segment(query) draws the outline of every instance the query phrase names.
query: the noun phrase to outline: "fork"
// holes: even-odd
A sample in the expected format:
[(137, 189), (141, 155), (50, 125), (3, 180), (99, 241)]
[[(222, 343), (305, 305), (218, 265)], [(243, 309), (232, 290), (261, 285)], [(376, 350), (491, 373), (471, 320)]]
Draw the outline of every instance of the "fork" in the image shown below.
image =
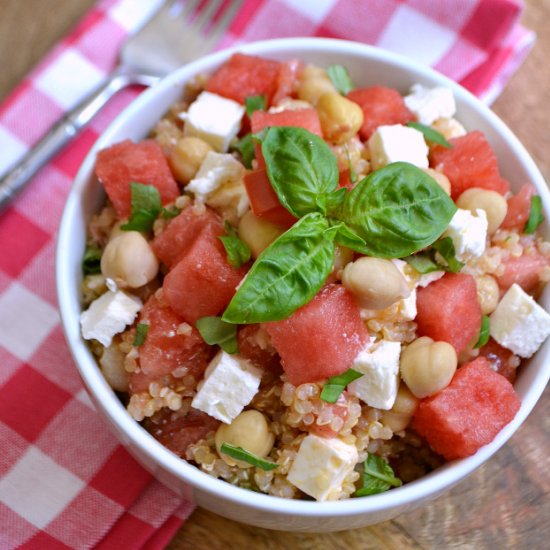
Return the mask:
[(195, 13), (202, 0), (189, 0), (183, 4), (180, 0), (164, 0), (148, 21), (135, 33), (126, 40), (119, 54), (119, 64), (101, 85), (56, 123), (10, 171), (0, 181), (0, 211), (11, 202), (17, 193), (22, 190), (31, 177), (84, 128), (113, 95), (125, 87), (136, 84), (146, 86), (152, 86), (171, 71), (211, 50), (232, 21), (243, 0), (229, 0), (228, 5), (222, 8), (223, 0), (207, 0), (202, 11)]

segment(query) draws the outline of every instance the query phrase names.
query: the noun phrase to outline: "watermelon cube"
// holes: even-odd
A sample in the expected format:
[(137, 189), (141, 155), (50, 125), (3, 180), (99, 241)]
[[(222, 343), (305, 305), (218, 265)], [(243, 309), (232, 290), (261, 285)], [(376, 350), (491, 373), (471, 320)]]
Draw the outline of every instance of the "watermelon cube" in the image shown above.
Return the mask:
[(413, 418), (412, 427), (424, 438), (434, 450), (448, 460), (467, 457), (474, 454), (481, 447), (491, 442), (504, 426), (513, 419), (520, 407), (521, 403), (510, 382), (490, 368), (489, 363), (485, 357), (479, 357), (458, 370), (448, 386), (433, 396), (421, 400)]
[(417, 295), (417, 315), (415, 319), (417, 323), (419, 335), (428, 336), (437, 341), (445, 341), (452, 344), (458, 354), (470, 345), (475, 343), (480, 331), (482, 318), (482, 312), (477, 296), (477, 289), (475, 281), (471, 275), (446, 273), (442, 278), (423, 288), (418, 288)]
[(272, 344), (280, 355), (283, 368), (290, 382), (295, 385), (322, 380), (340, 374), (348, 369), (368, 338), (368, 333), (360, 316), (359, 309), (349, 292), (341, 284), (329, 284), (322, 288), (310, 302), (299, 309), (285, 320), (265, 323), (264, 326), (271, 337)]
[(249, 360), (255, 365), (270, 371), (275, 374), (281, 375), (281, 369), (280, 358), (277, 352), (270, 342), (269, 337), (264, 329), (258, 324), (243, 325), (238, 332), (238, 341), (239, 355), (244, 358)]
[(542, 275), (545, 268), (550, 265), (550, 259), (533, 250), (528, 253), (524, 252), (520, 257), (510, 256), (501, 260), (506, 270), (500, 275), (496, 276), (499, 286), (503, 293), (511, 287), (515, 283), (521, 286), (525, 292), (534, 295), (541, 289), (543, 279)]
[(505, 218), (500, 227), (504, 229), (508, 229), (515, 228), (522, 231), (529, 218), (531, 203), (531, 198), (537, 193), (533, 185), (529, 183), (525, 183), (521, 188), (518, 193), (507, 200), (508, 210)]
[(130, 182), (152, 185), (159, 191), (162, 204), (166, 204), (175, 200), (180, 193), (165, 157), (159, 144), (152, 140), (145, 140), (135, 144), (128, 139), (100, 151), (97, 155), (95, 170), (97, 177), (104, 187), (119, 217), (124, 218), (129, 217), (131, 210), (131, 193)]
[(295, 90), (299, 76), (303, 69), (303, 62), (294, 58), (294, 60), (282, 61), (280, 67), (277, 82), (277, 86), (276, 91), (272, 99), (272, 104), (277, 105), (281, 100), (295, 96)]

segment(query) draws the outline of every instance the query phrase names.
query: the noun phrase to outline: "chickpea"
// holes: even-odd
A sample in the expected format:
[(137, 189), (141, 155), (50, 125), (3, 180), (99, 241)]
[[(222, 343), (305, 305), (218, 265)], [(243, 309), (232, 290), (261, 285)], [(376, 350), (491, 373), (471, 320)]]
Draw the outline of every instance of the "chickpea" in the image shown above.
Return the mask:
[(214, 150), (211, 146), (203, 140), (197, 137), (187, 136), (178, 140), (176, 144), (172, 149), (168, 158), (169, 165), (174, 176), (180, 183), (188, 183), (196, 174), (209, 151)]
[(224, 442), (244, 449), (257, 456), (264, 458), (268, 455), (272, 448), (274, 443), (274, 435), (269, 430), (268, 424), (264, 415), (258, 411), (254, 410), (248, 410), (243, 412), (233, 420), (231, 424), (221, 424), (218, 429), (215, 435), (215, 444), (218, 452), (224, 461), (231, 466), (236, 465), (240, 467), (248, 468), (252, 465), (242, 461), (236, 461), (227, 455), (221, 453), (221, 447)]
[(466, 132), (465, 128), (454, 118), (439, 118), (432, 124), (432, 128), (433, 128), (444, 136), (447, 140), (458, 137), (464, 136)]
[(345, 268), (345, 266), (353, 260), (354, 252), (350, 249), (346, 247), (336, 244), (335, 247), (335, 251), (333, 267), (333, 271), (337, 272)]
[(414, 396), (421, 398), (433, 395), (447, 386), (452, 379), (457, 367), (457, 354), (452, 345), (443, 341), (435, 341), (428, 337), (421, 337), (410, 344), (401, 354), (400, 367), (401, 376)]
[(329, 92), (320, 96), (317, 105), (317, 110), (325, 138), (334, 143), (343, 143), (351, 139), (359, 130), (363, 123), (364, 116), (361, 107), (338, 93)]
[(451, 193), (451, 184), (447, 176), (441, 172), (431, 168), (423, 168), (422, 170), (427, 174), (433, 178), (448, 195), (452, 194)]
[(394, 405), (390, 411), (382, 411), (381, 418), (381, 422), (395, 433), (403, 430), (408, 426), (417, 407), (419, 400), (410, 391), (405, 384), (400, 384)]
[(410, 290), (404, 277), (394, 264), (390, 260), (368, 257), (362, 257), (357, 260), (346, 265), (342, 275), (342, 283), (356, 298), (360, 306), (367, 309), (385, 309), (399, 300), (410, 296)]
[(300, 85), (298, 91), (298, 95), (299, 99), (304, 100), (315, 106), (320, 98), (324, 93), (338, 93), (324, 69), (310, 65), (304, 69)]
[(256, 216), (252, 211), (248, 211), (241, 219), (239, 223), (238, 230), (239, 238), (245, 242), (251, 249), (253, 257), (257, 258), (263, 250), (269, 246), (274, 240), (284, 232), (284, 228), (267, 221)]
[(474, 187), (468, 189), (461, 194), (456, 202), (458, 207), (470, 211), (475, 214), (476, 209), (482, 209), (486, 212), (488, 223), (488, 234), (494, 234), (503, 221), (506, 216), (508, 208), (507, 202), (503, 196), (498, 192)]
[(485, 316), (491, 314), (496, 308), (498, 304), (500, 296), (499, 286), (495, 278), (490, 275), (483, 275), (475, 279), (477, 287), (477, 294), (478, 300), (481, 306), (482, 312)]
[(138, 231), (128, 231), (108, 242), (101, 259), (101, 272), (107, 278), (113, 279), (119, 286), (124, 287), (138, 288), (148, 283), (156, 277), (159, 266), (158, 261), (146, 239)]
[(116, 340), (110, 346), (104, 349), (99, 362), (102, 372), (109, 385), (116, 391), (123, 392), (127, 392), (129, 387), (129, 374), (124, 367), (124, 354), (120, 349)]

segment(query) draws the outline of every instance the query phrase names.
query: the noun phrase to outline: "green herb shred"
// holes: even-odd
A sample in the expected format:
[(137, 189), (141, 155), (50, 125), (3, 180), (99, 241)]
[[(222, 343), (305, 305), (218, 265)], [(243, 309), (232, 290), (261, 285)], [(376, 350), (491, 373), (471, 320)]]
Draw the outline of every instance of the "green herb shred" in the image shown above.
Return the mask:
[(486, 345), (489, 340), (490, 336), (490, 320), (487, 315), (483, 315), (482, 320), (479, 337), (477, 342), (474, 346), (474, 348), (480, 348)]
[(237, 460), (241, 460), (266, 471), (275, 470), (278, 466), (278, 464), (264, 459), (253, 454), (240, 447), (232, 445), (224, 442), (221, 447), (221, 452)]
[(133, 346), (138, 347), (144, 344), (149, 329), (149, 325), (144, 323), (139, 323), (136, 328), (136, 332), (135, 337), (133, 342)]
[(368, 496), (384, 492), (388, 490), (392, 487), (398, 487), (402, 485), (402, 481), (396, 477), (392, 468), (383, 458), (370, 453), (368, 453), (367, 458), (363, 464), (362, 487), (357, 490), (354, 495), (356, 497)]
[(196, 327), (204, 341), (210, 345), (219, 345), (221, 349), (230, 354), (238, 353), (237, 326), (223, 321), (220, 317), (211, 316), (207, 316), (196, 321)]
[(158, 216), (162, 209), (161, 199), (159, 192), (154, 186), (133, 182), (130, 183), (131, 193), (131, 215), (128, 223), (121, 226), (121, 229), (125, 231), (151, 231), (154, 222)]
[(540, 196), (536, 195), (531, 198), (530, 211), (529, 217), (524, 229), (524, 233), (529, 234), (533, 234), (539, 226), (545, 219), (542, 213), (542, 201)]
[(320, 398), (326, 402), (335, 403), (348, 384), (364, 375), (356, 370), (350, 368), (342, 374), (329, 378), (323, 386), (320, 396)]
[(332, 64), (327, 69), (327, 73), (329, 77), (333, 84), (340, 94), (346, 95), (355, 88), (353, 84), (350, 76), (348, 70), (344, 66), (337, 64)]
[(94, 245), (90, 245), (86, 248), (82, 262), (82, 268), (84, 275), (88, 275), (97, 274), (101, 272), (101, 258), (102, 252), (100, 248)]
[(424, 136), (427, 141), (438, 144), (446, 148), (451, 148), (452, 144), (448, 142), (442, 134), (436, 130), (430, 127), (420, 123), (411, 121), (406, 123), (406, 126), (413, 128), (421, 132)]

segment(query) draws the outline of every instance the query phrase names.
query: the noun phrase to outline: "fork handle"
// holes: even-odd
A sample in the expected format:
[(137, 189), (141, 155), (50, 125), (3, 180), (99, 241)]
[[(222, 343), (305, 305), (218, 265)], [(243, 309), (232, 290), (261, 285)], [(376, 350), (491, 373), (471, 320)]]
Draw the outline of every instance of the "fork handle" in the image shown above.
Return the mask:
[(118, 67), (114, 72), (110, 74), (102, 84), (55, 124), (0, 181), (0, 211), (4, 209), (25, 186), (28, 181), (58, 152), (80, 132), (100, 110), (112, 96), (122, 89), (132, 84), (153, 85), (159, 78), (135, 73), (123, 67)]

